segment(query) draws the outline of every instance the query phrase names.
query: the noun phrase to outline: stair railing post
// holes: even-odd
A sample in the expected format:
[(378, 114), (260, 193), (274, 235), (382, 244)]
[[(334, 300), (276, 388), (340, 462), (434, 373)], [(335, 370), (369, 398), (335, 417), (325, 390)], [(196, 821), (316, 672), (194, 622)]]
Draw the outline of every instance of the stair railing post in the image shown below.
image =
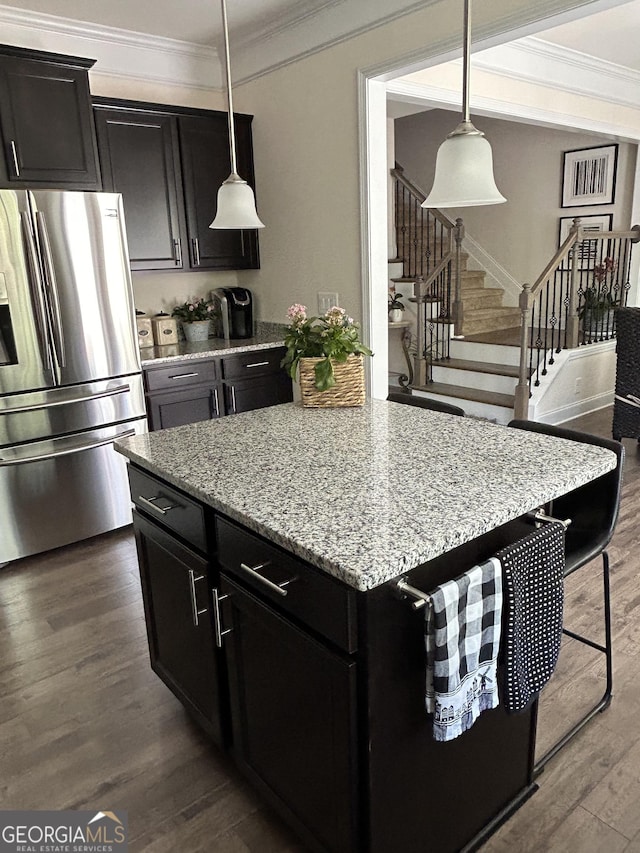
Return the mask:
[(426, 380), (426, 373), (424, 355), (425, 339), (426, 309), (424, 289), (424, 280), (421, 275), (415, 279), (414, 288), (414, 297), (416, 301), (417, 310), (416, 333), (416, 352), (414, 358), (415, 369), (414, 370), (415, 383), (419, 386), (425, 384)]
[(454, 327), (454, 334), (458, 335), (462, 334), (463, 319), (463, 305), (461, 293), (461, 250), (462, 244), (465, 234), (465, 230), (462, 218), (457, 218), (454, 229), (455, 251), (455, 286), (454, 299), (452, 309), (452, 316)]
[(519, 379), (515, 390), (514, 413), (516, 419), (528, 419), (530, 391), (528, 372), (529, 342), (529, 331), (531, 311), (531, 285), (525, 282), (519, 297), (519, 305), (521, 313), (520, 346)]
[(571, 229), (571, 233), (577, 233), (577, 238), (570, 252), (570, 269), (569, 302), (567, 321), (567, 348), (578, 348), (579, 340), (580, 319), (578, 315), (578, 262), (582, 245), (582, 236), (580, 228), (581, 221), (580, 217), (575, 217)]

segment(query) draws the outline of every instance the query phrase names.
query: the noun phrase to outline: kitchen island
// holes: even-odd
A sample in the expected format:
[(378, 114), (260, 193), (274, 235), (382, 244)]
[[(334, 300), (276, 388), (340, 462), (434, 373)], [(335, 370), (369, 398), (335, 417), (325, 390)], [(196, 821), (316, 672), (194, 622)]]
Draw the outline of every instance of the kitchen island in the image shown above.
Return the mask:
[(472, 849), (533, 790), (532, 772), (536, 708), (510, 716), (500, 708), (484, 713), (470, 730), (451, 743), (436, 743), (424, 705), (424, 619), (395, 588), (400, 576), (424, 591), (459, 574), (532, 530), (525, 513), (614, 469), (617, 460), (610, 451), (382, 401), (371, 401), (361, 409), (309, 409), (290, 404), (120, 441), (116, 447), (132, 461), (130, 476), (152, 666), (212, 737), (231, 753), (240, 768), (313, 850), (378, 853)]

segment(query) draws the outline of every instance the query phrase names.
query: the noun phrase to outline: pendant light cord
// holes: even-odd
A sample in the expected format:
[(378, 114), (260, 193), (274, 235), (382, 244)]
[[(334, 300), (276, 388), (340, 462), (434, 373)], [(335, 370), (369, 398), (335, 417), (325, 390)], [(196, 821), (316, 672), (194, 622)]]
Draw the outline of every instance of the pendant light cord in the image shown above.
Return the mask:
[(237, 174), (237, 168), (234, 120), (231, 79), (230, 56), (227, 13), (226, 6), (226, 0), (221, 0), (225, 57), (226, 80), (227, 88), (228, 114), (228, 122), (229, 140), (231, 163), (231, 174)]
[(471, 39), (471, 0), (464, 0), (464, 33), (463, 56), (463, 87), (462, 91), (463, 99), (463, 120), (466, 124), (470, 122), (470, 108), (469, 103), (470, 81), (470, 61)]

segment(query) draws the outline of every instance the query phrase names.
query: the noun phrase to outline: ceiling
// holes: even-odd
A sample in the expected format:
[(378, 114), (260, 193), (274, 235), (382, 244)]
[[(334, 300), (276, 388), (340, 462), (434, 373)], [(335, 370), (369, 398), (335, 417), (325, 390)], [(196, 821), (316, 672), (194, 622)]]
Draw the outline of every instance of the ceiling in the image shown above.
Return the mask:
[[(14, 9), (174, 39), (201, 45), (215, 45), (219, 43), (221, 28), (221, 12), (218, 0), (135, 0), (42, 0), (14, 0), (3, 5), (0, 9)], [(640, 71), (640, 0), (623, 1), (622, 5), (556, 28), (538, 33), (538, 38)], [(227, 4), (231, 42), (250, 41), (316, 16), (338, 14), (346, 20), (356, 20), (359, 8), (369, 18), (383, 19), (389, 5), (379, 0), (228, 0)]]

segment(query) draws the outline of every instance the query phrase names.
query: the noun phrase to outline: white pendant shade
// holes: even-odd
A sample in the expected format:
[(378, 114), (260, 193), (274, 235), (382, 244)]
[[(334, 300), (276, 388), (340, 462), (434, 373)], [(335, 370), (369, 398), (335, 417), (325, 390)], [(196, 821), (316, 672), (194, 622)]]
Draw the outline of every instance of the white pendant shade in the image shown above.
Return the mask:
[(265, 227), (263, 222), (259, 219), (256, 209), (255, 198), (252, 188), (236, 174), (232, 173), (229, 177), (219, 188), (217, 198), (217, 211), (214, 220), (209, 227), (213, 229), (255, 229)]
[(499, 191), (496, 185), (493, 172), (493, 160), (491, 146), (481, 133), (474, 129), (470, 132), (454, 132), (441, 144), (437, 154), (434, 182), (431, 191), (421, 206), (425, 208), (453, 208), (497, 204), (505, 202), (505, 198)]

